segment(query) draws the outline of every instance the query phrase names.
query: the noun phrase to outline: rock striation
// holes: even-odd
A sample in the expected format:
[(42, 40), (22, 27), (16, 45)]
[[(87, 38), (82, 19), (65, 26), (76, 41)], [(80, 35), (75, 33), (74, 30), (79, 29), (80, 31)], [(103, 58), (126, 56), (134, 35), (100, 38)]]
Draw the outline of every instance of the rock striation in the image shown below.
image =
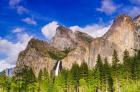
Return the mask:
[(53, 70), (57, 63), (57, 62), (61, 60), (62, 67), (67, 69), (71, 68), (73, 63), (76, 63), (80, 65), (82, 62), (86, 62), (90, 68), (94, 67), (96, 63), (96, 58), (99, 53), (103, 58), (107, 57), (110, 64), (114, 48), (118, 53), (119, 58), (121, 63), (124, 50), (126, 49), (129, 51), (130, 55), (133, 55), (135, 49), (140, 49), (140, 16), (137, 17), (133, 19), (132, 18), (128, 16), (123, 14), (116, 17), (112, 25), (108, 31), (108, 32), (103, 35), (102, 37), (94, 38), (85, 33), (78, 31), (73, 32), (72, 30), (63, 26), (59, 26), (56, 30), (56, 34), (52, 39), (50, 43), (46, 42), (47, 41), (42, 41), (35, 39), (34, 38), (30, 40), (26, 49), (20, 53), (17, 62), (16, 66), (15, 71), (19, 71), (20, 70), (22, 66), (27, 65), (25, 66), (30, 66), (36, 74), (36, 76), (39, 72), (39, 71), (45, 68), (50, 72)]

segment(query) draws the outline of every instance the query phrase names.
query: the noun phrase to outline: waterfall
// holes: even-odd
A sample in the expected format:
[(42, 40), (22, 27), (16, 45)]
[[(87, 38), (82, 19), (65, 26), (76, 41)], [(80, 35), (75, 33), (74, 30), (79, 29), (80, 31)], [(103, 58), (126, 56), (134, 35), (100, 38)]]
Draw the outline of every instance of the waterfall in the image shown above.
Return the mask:
[(58, 61), (55, 72), (55, 76), (58, 76), (60, 66), (60, 62), (62, 61)]

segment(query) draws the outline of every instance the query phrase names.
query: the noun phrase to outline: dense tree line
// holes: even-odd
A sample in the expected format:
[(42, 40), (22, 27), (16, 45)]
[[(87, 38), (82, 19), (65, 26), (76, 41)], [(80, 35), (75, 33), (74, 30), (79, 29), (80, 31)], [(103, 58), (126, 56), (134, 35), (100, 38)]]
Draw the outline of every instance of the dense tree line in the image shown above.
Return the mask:
[(107, 57), (103, 58), (99, 54), (97, 57), (96, 64), (94, 68), (93, 69), (89, 69), (87, 63), (83, 62), (80, 66), (74, 63), (71, 69), (72, 70), (68, 70), (62, 69), (58, 76), (54, 77), (54, 76), (49, 74), (46, 69), (40, 71), (37, 77), (34, 74), (31, 68), (26, 66), (19, 71), (21, 72), (15, 73), (14, 77), (7, 77), (4, 72), (0, 74), (0, 92), (139, 92), (140, 88), (140, 53), (139, 49), (134, 55), (130, 57), (129, 52), (125, 49), (123, 56), (123, 63), (120, 62), (116, 49), (114, 52), (112, 56), (112, 64), (109, 64), (108, 61)]

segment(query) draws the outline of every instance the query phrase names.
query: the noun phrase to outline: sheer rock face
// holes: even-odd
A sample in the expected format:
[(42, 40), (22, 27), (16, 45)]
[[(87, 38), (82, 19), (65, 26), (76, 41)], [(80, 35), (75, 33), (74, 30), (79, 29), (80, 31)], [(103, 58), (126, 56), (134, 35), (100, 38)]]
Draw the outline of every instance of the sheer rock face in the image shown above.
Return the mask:
[(119, 15), (121, 16), (118, 16), (115, 20), (113, 24), (109, 30), (103, 37), (105, 39), (109, 41), (110, 42), (112, 42), (118, 46), (119, 50), (118, 52), (122, 53), (126, 48), (130, 53), (131, 55), (133, 52), (134, 47), (135, 49), (135, 28), (134, 23), (133, 23), (131, 18), (129, 16), (123, 15)]
[(133, 22), (135, 26), (136, 31), (135, 36), (136, 34), (135, 39), (135, 45), (136, 49), (139, 49), (140, 47), (140, 15), (136, 17), (133, 19)]
[(68, 53), (67, 57), (65, 57), (62, 61), (62, 63), (63, 61), (62, 66), (68, 69), (70, 69), (71, 68), (73, 63), (78, 63), (76, 64), (81, 65), (82, 61), (83, 62), (89, 63), (90, 53), (90, 48), (89, 50), (90, 46), (90, 42), (94, 39), (88, 35), (84, 33), (82, 33), (78, 31), (75, 33), (75, 34), (77, 38), (77, 44), (76, 48), (75, 48), (69, 53)]
[(96, 60), (99, 53), (102, 57), (102, 59), (106, 59), (104, 58), (107, 57), (110, 64), (111, 62), (112, 56), (114, 49), (118, 51), (118, 49), (117, 45), (111, 42), (110, 42), (107, 40), (101, 37), (102, 38), (97, 38), (92, 41), (90, 51), (91, 49), (90, 53), (91, 51), (90, 55), (91, 53), (90, 64), (89, 63), (90, 67), (94, 67), (96, 63)]
[[(83, 62), (87, 62), (88, 66), (91, 68), (95, 67), (97, 55), (100, 54), (103, 60), (106, 56), (108, 59), (109, 63), (111, 63), (112, 56), (114, 49), (118, 52), (118, 55), (121, 62), (122, 62), (122, 58), (124, 50), (127, 49), (130, 53), (130, 55), (133, 55), (134, 50), (132, 49), (140, 49), (140, 36), (137, 29), (137, 26), (139, 26), (139, 17), (133, 19), (132, 21), (131, 17), (125, 15), (121, 15), (117, 17), (116, 18), (112, 25), (106, 34), (99, 38), (93, 38), (90, 36), (86, 34), (79, 31), (77, 31), (73, 32), (73, 31), (65, 27), (61, 26), (57, 27), (56, 34), (53, 38), (50, 44), (44, 41), (41, 41), (33, 39), (30, 41), (25, 51), (21, 52), (18, 59), (17, 63), (17, 67), (19, 67), (19, 68), (24, 65), (31, 66), (35, 73), (38, 73), (41, 69), (45, 68), (50, 72), (56, 64), (57, 59), (52, 57), (53, 53), (51, 56), (49, 52), (61, 52), (61, 55), (59, 55), (60, 53), (55, 54), (61, 56), (62, 55), (61, 59), (63, 68), (69, 69), (71, 68), (73, 63), (76, 63), (80, 65)], [(68, 53), (64, 53), (68, 48), (69, 52)]]
[(50, 50), (54, 50), (54, 48), (50, 46), (47, 42), (39, 41), (41, 40), (32, 39), (31, 40), (28, 44), (27, 48), (19, 54), (19, 55), (16, 66), (15, 71), (16, 72), (20, 71), (20, 69), (21, 69), (25, 66), (23, 65), (31, 67), (35, 74), (38, 75), (39, 71), (44, 69), (45, 68), (50, 72), (53, 68), (53, 67), (55, 64), (55, 60), (49, 57), (51, 56), (48, 55), (48, 51)]
[(56, 34), (53, 38), (51, 44), (51, 45), (60, 50), (63, 50), (67, 48), (75, 48), (76, 46), (76, 38), (72, 31), (72, 30), (69, 29), (65, 27), (61, 26), (59, 26), (56, 30)]
[(94, 39), (92, 37), (86, 34), (79, 31), (73, 32), (72, 31), (72, 30), (65, 28), (61, 26), (57, 28), (57, 31), (55, 36), (52, 41), (51, 45), (58, 49), (63, 51), (64, 50), (67, 48), (70, 48), (71, 50), (70, 54), (69, 52), (67, 56), (68, 57), (65, 57), (62, 61), (62, 63), (63, 61), (62, 66), (68, 69), (70, 69), (73, 63), (76, 63), (80, 65), (83, 62), (87, 62), (88, 64), (89, 55), (90, 57), (89, 50), (89, 46), (90, 42)]
[(135, 29), (135, 26), (131, 18), (131, 17), (125, 15), (121, 15), (117, 17), (116, 18), (113, 23), (112, 25), (106, 34), (99, 38), (94, 39), (91, 44), (91, 61), (89, 65), (94, 66), (95, 66), (96, 62), (95, 63), (97, 55), (100, 54), (102, 57), (103, 58), (107, 57), (109, 62), (110, 64), (111, 62), (112, 56), (114, 49), (118, 52), (118, 56), (120, 60), (120, 64), (122, 62), (123, 54), (124, 50), (127, 49), (129, 51), (130, 55), (133, 55), (134, 51), (134, 49), (139, 49), (140, 38), (138, 36)]

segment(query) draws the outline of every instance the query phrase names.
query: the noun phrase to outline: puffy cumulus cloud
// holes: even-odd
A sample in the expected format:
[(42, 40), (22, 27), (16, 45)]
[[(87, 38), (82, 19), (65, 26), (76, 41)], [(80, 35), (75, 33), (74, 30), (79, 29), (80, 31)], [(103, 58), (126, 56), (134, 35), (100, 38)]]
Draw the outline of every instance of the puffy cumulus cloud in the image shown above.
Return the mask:
[(44, 26), (43, 26), (41, 30), (43, 35), (48, 39), (50, 40), (55, 34), (56, 32), (56, 28), (59, 26), (57, 22), (56, 21), (52, 21), (52, 22), (47, 24)]
[(95, 38), (96, 37), (100, 37), (106, 33), (110, 27), (110, 25), (106, 26), (97, 24), (92, 24), (94, 25), (88, 25), (84, 27), (75, 26), (71, 26), (70, 29), (74, 31), (76, 31), (77, 30), (88, 34)]
[(118, 7), (116, 7), (118, 6), (114, 4), (112, 0), (102, 0), (101, 5), (101, 7), (96, 9), (98, 10), (97, 11), (103, 12), (108, 15), (110, 15), (115, 12)]
[(24, 31), (26, 29), (18, 27), (17, 27), (11, 31), (13, 32), (11, 33), (19, 33)]
[(17, 35), (17, 37), (18, 41), (15, 43), (10, 41), (6, 39), (1, 38), (0, 41), (0, 55), (4, 55), (7, 57), (3, 58), (0, 58), (0, 71), (5, 69), (8, 68), (15, 66), (16, 61), (18, 57), (19, 52), (25, 49), (28, 43), (28, 41), (33, 37), (28, 35), (28, 34), (25, 33), (21, 34), (21, 33)]
[[(92, 36), (93, 37), (100, 37), (107, 32), (111, 25), (112, 21), (110, 21), (110, 24), (106, 26), (103, 24), (98, 24), (88, 25), (84, 27), (76, 26), (78, 25), (68, 27), (74, 32), (77, 31), (80, 31), (88, 34)], [(51, 22), (42, 27), (41, 32), (42, 30), (42, 33), (46, 38), (50, 40), (51, 38), (55, 36), (57, 26), (58, 27), (59, 26), (57, 22), (56, 21), (52, 21), (54, 22)]]
[(37, 25), (37, 22), (31, 18), (27, 17), (23, 19), (22, 20), (22, 21), (28, 24), (33, 25)]

